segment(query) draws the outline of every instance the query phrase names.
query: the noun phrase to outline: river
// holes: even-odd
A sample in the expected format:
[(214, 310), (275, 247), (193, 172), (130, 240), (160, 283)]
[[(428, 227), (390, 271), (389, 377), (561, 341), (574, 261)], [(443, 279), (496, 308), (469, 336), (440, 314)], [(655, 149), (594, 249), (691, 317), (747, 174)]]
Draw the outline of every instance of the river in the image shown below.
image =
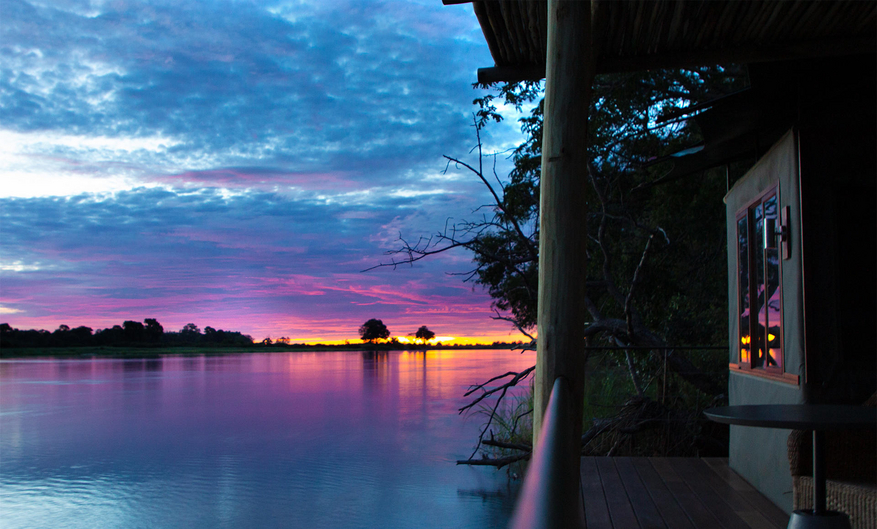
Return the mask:
[(456, 409), (468, 401), (462, 396), (468, 386), (504, 372), (526, 368), (535, 362), (535, 354), (503, 350), (471, 350), (463, 351), (270, 353), (118, 359), (109, 358), (0, 360), (0, 519), (6, 528), (269, 527), (345, 528), (350, 527), (504, 527), (509, 519), (518, 482), (491, 468), (458, 466), (453, 462), (470, 456), (484, 415), (458, 416)]

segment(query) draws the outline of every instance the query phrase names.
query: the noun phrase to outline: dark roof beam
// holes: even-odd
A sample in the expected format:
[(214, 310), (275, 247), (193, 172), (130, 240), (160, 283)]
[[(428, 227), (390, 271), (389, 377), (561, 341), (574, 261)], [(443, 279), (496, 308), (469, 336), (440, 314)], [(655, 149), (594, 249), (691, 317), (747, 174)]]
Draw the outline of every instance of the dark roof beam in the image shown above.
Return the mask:
[[(877, 47), (877, 39), (869, 37), (842, 39), (825, 39), (783, 44), (767, 48), (756, 46), (747, 46), (730, 49), (696, 51), (598, 60), (596, 70), (597, 74), (637, 71), (653, 69), (691, 67), (703, 65), (768, 62), (809, 58), (850, 55), (873, 52)], [(519, 67), (509, 66), (482, 68), (478, 70), (478, 83), (485, 84), (529, 80), (533, 81), (543, 79), (545, 75), (544, 65), (528, 65)]]

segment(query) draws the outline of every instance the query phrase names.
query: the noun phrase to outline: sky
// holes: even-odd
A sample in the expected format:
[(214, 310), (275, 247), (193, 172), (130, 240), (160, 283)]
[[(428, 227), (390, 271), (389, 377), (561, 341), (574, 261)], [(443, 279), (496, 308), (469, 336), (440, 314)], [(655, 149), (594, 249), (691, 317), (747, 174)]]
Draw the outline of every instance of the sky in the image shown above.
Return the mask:
[[(481, 217), (491, 197), (473, 174), (447, 166), (442, 154), (476, 163), (472, 100), (486, 92), (473, 89), (477, 68), (494, 65), (470, 5), (443, 6), (440, 0), (390, 1), (293, 1), (153, 2), (50, 0), (42, 1), (4, 0), (0, 5), (0, 280), (0, 320), (20, 329), (56, 329), (60, 324), (104, 328), (130, 320), (157, 318), (168, 332), (189, 323), (250, 334), (254, 339), (288, 337), (294, 342), (358, 340), (357, 328), (369, 318), (382, 319), (395, 337), (413, 334), (420, 325), (458, 341), (524, 339), (506, 322), (494, 320), (489, 295), (460, 276), (472, 269), (471, 256), (461, 249), (407, 266), (362, 271), (387, 260), (400, 241), (432, 236), (448, 223)], [(503, 153), (522, 140), (513, 109), (502, 108), (507, 119), (482, 133), (486, 151)], [(498, 174), (506, 174), (510, 163), (504, 153), (498, 156)]]

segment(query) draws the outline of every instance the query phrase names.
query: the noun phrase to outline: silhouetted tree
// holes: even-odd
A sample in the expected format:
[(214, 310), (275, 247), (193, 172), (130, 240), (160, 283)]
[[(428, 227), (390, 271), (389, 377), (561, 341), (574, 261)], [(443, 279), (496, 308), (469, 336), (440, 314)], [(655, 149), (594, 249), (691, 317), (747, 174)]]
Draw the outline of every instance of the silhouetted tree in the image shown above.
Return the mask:
[(92, 328), (85, 326), (79, 326), (69, 331), (68, 336), (67, 345), (89, 345), (93, 343)]
[(370, 319), (359, 328), (359, 333), (362, 340), (370, 343), (374, 343), (378, 340), (389, 338), (390, 332), (380, 319)]
[(197, 335), (201, 334), (200, 329), (193, 323), (187, 323), (180, 331), (180, 335)]
[(424, 325), (417, 330), (415, 334), (415, 338), (419, 340), (424, 344), (435, 337), (435, 333), (430, 330)]
[(147, 341), (152, 342), (158, 342), (161, 338), (164, 333), (163, 327), (156, 319), (152, 318), (148, 318), (144, 320), (145, 325), (146, 324), (144, 332), (145, 337)]
[(100, 330), (95, 333), (95, 340), (98, 345), (114, 345), (123, 342), (125, 335), (124, 329), (120, 325), (116, 325), (111, 328)]
[(129, 342), (139, 342), (143, 341), (144, 333), (145, 329), (143, 324), (139, 322), (130, 320), (123, 322), (123, 325), (125, 340)]
[(206, 328), (208, 334), (202, 334), (194, 324), (188, 324), (180, 333), (172, 332), (165, 333), (160, 323), (155, 318), (147, 318), (144, 325), (135, 321), (125, 321), (123, 326), (118, 325), (94, 332), (90, 327), (80, 326), (72, 329), (67, 325), (62, 325), (53, 332), (42, 330), (20, 330), (12, 328), (8, 323), (0, 324), (0, 338), (3, 348), (0, 357), (6, 349), (25, 347), (115, 346), (128, 346), (142, 344), (161, 344), (172, 347), (181, 345), (206, 344), (214, 345), (245, 346), (254, 344), (252, 337), (236, 331), (215, 330), (211, 327)]

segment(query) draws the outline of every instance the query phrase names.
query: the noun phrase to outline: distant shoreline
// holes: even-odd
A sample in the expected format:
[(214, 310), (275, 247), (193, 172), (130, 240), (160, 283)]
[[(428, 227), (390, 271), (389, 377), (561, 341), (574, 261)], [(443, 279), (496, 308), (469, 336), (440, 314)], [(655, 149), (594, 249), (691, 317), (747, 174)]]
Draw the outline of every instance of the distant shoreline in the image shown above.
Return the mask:
[(395, 344), (354, 344), (332, 345), (321, 344), (311, 345), (300, 344), (286, 345), (258, 345), (238, 347), (234, 346), (198, 347), (187, 347), (97, 346), (65, 347), (20, 347), (12, 348), (0, 346), (0, 359), (19, 359), (39, 357), (101, 357), (132, 358), (151, 357), (167, 355), (213, 355), (255, 353), (320, 352), (339, 351), (355, 351), (372, 352), (401, 351), (420, 352), (432, 350), (462, 350), (511, 349), (521, 344), (501, 342), (503, 343), (463, 345), (431, 345), (423, 346)]

